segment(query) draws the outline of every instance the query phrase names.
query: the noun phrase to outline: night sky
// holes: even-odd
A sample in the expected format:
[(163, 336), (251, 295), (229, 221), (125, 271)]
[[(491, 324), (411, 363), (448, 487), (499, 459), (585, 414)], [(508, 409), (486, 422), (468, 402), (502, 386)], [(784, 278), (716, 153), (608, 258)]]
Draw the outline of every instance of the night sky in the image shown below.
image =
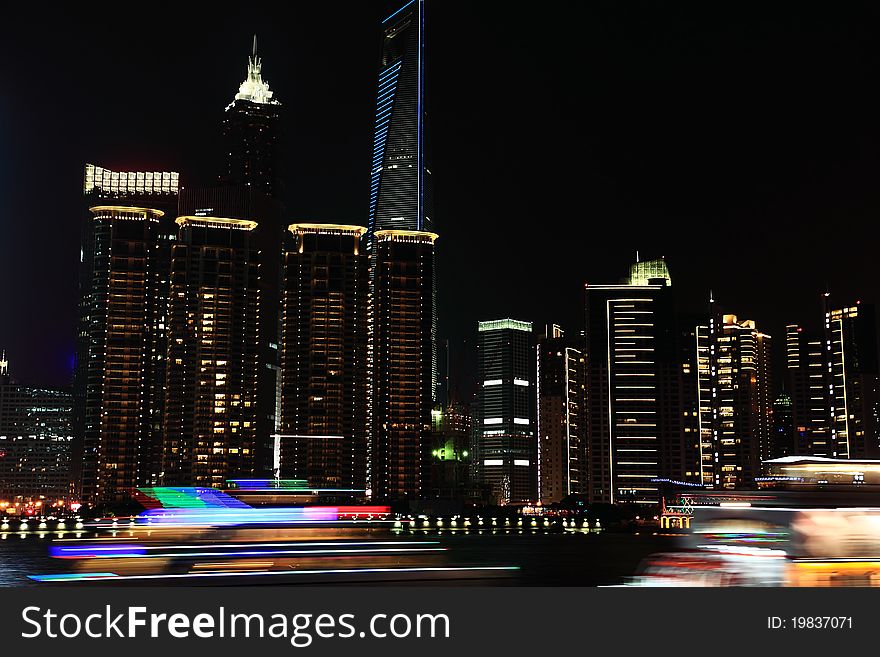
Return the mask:
[[(427, 99), (439, 259), (440, 333), (467, 362), (479, 320), (509, 316), (580, 330), (583, 282), (617, 282), (639, 250), (643, 258), (666, 255), (682, 309), (702, 310), (710, 288), (727, 310), (755, 320), (777, 338), (778, 355), (785, 322), (819, 323), (819, 293), (828, 286), (837, 302), (878, 301), (876, 220), (880, 217), (880, 18), (876, 9), (833, 2), (814, 7), (732, 3), (510, 2), (435, 0), (428, 5)], [(72, 377), (83, 163), (90, 162), (118, 170), (180, 170), (184, 185), (210, 181), (220, 171), (217, 142), (222, 114), (244, 78), (253, 32), (258, 34), (264, 74), (284, 108), (286, 201), (290, 221), (366, 223), (374, 85), (380, 46), (379, 22), (398, 3), (355, 1), (281, 5), (249, 2), (234, 11), (213, 3), (135, 3), (138, 14), (118, 13), (118, 4), (68, 3), (50, 10), (36, 2), (4, 6), (4, 35), (0, 47), (0, 349), (6, 348), (14, 377), (28, 384), (63, 385)]]

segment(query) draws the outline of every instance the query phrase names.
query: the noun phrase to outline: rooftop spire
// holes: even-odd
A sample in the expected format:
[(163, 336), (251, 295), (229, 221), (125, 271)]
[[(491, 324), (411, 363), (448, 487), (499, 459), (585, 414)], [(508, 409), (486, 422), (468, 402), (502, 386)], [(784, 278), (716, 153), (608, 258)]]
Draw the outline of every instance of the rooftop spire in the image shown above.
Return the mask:
[(261, 73), (261, 60), (257, 54), (257, 35), (255, 34), (253, 39), (252, 54), (248, 59), (247, 79), (240, 85), (239, 92), (235, 95), (235, 100), (244, 100), (259, 104), (280, 104), (278, 100), (273, 99), (273, 93), (269, 88), (268, 82), (263, 80)]
[(5, 349), (2, 351), (2, 355), (0, 355), (0, 376), (4, 376), (8, 374), (8, 361), (7, 361)]

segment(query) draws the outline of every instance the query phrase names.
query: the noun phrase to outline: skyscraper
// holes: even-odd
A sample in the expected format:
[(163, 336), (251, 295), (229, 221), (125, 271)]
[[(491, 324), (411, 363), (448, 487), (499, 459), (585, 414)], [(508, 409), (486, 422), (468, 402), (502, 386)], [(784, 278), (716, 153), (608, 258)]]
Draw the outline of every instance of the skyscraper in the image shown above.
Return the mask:
[(857, 303), (836, 309), (826, 306), (825, 323), (827, 382), (830, 399), (831, 444), (837, 458), (880, 458), (880, 369), (878, 365), (878, 355), (876, 309), (873, 305)]
[(664, 260), (635, 262), (623, 283), (611, 285), (585, 285), (585, 337), (589, 482), (590, 499), (594, 502), (656, 505), (660, 501), (656, 479), (668, 475), (669, 464), (682, 461), (682, 408), (677, 393), (681, 372), (677, 330), (671, 294), (673, 285)]
[(381, 59), (378, 73), (370, 183), (369, 232), (394, 229), (416, 231), (430, 231), (432, 227), (430, 204), (430, 173), (427, 162), (425, 144), (424, 60), (425, 0), (410, 0), (382, 21), (383, 38)]
[[(432, 187), (426, 147), (425, 64), (425, 0), (410, 0), (382, 20), (382, 46), (377, 78), (373, 147), (371, 155), (369, 210), (366, 250), (374, 253), (375, 232), (385, 230), (432, 231), (434, 224), (432, 217)], [(424, 347), (430, 351), (432, 399), (436, 397), (438, 391), (437, 332), (437, 285), (436, 268), (432, 264), (431, 339)], [(371, 294), (375, 294), (374, 285), (375, 260), (371, 265)]]
[(225, 163), (223, 182), (232, 185), (249, 184), (271, 197), (280, 199), (282, 191), (279, 167), (279, 126), (280, 102), (274, 98), (267, 81), (262, 78), (262, 62), (257, 53), (257, 40), (255, 35), (252, 54), (248, 59), (247, 75), (234, 99), (226, 108), (222, 124), (223, 145), (225, 150)]
[(773, 457), (772, 392), (770, 373), (770, 336), (758, 330), (753, 320), (739, 320), (736, 315), (712, 312), (707, 326), (698, 327), (698, 341), (700, 389), (700, 434), (703, 438), (703, 482), (716, 488), (748, 488), (754, 486), (754, 479), (762, 473), (762, 463)]
[(587, 493), (586, 426), (584, 412), (585, 391), (584, 376), (585, 361), (583, 350), (564, 337), (561, 330), (554, 326), (552, 332), (538, 342), (536, 375), (537, 389), (538, 483), (540, 501), (545, 504), (560, 501), (568, 495)]
[[(164, 484), (223, 487), (227, 479), (265, 475), (260, 460), (268, 457), (269, 429), (263, 438), (258, 430), (258, 398), (261, 368), (260, 349), (260, 283), (259, 250), (252, 240), (257, 221), (235, 217), (191, 214), (178, 217), (179, 238), (173, 250), (170, 293), (164, 448)], [(182, 199), (181, 208), (187, 208), (190, 201)]]
[(367, 374), (366, 351), (367, 325), (367, 260), (362, 248), (363, 227), (331, 224), (293, 224), (290, 228), (294, 241), (285, 257), (281, 350), (282, 389), (281, 402), (281, 425), (279, 439), (280, 477), (287, 479), (306, 479), (313, 488), (365, 489), (367, 457)]
[(788, 445), (792, 455), (808, 455), (832, 457), (836, 451), (831, 445), (830, 402), (825, 340), (822, 333), (811, 331), (797, 324), (788, 324), (786, 328), (786, 354), (784, 379), (787, 391), (791, 399), (791, 434), (784, 442)]
[(154, 482), (158, 475), (166, 343), (167, 289), (171, 247), (176, 236), (172, 219), (178, 192), (178, 174), (174, 172), (116, 172), (89, 164), (85, 169), (84, 195), (89, 211), (83, 224), (80, 275), (80, 310), (74, 395), (74, 452), (75, 478), (81, 482), (83, 500), (94, 502), (118, 502), (128, 500), (131, 487)]
[(383, 230), (374, 233), (375, 247), (371, 303), (370, 359), (370, 459), (368, 473), (372, 496), (381, 500), (415, 499), (423, 496), (430, 488), (432, 428), (431, 417), (433, 391), (432, 358), (434, 299), (433, 287), (435, 234), (421, 231)]
[(511, 319), (478, 322), (478, 373), (479, 379), (477, 424), (479, 432), (476, 458), (480, 481), (491, 488), (494, 499), (499, 504), (537, 502), (537, 450), (535, 358), (531, 322)]

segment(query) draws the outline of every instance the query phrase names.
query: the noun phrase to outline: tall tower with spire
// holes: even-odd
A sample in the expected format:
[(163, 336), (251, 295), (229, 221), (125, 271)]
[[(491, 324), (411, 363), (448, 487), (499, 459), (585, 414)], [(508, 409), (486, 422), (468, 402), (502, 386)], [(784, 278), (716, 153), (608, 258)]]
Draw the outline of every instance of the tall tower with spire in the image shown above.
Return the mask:
[(226, 107), (222, 123), (225, 164), (222, 177), (223, 183), (234, 185), (249, 184), (271, 197), (281, 199), (281, 188), (278, 156), (279, 142), (279, 113), (281, 104), (273, 95), (268, 83), (262, 76), (262, 62), (257, 53), (257, 38), (254, 34), (252, 53), (248, 59), (247, 74), (232, 102)]

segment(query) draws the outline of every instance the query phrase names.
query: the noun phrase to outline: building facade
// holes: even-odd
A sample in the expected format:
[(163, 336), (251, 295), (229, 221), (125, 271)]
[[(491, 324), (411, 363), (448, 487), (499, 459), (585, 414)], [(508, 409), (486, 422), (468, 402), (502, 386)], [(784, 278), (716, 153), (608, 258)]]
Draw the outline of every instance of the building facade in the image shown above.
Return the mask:
[(702, 440), (703, 483), (711, 487), (728, 489), (753, 487), (755, 479), (761, 475), (763, 462), (773, 457), (774, 433), (772, 418), (772, 402), (770, 336), (758, 330), (753, 320), (739, 320), (735, 315), (712, 312), (707, 325), (698, 328), (698, 369), (700, 380), (700, 433)]
[(876, 310), (872, 304), (857, 303), (833, 309), (828, 303), (825, 312), (825, 330), (827, 387), (829, 394), (831, 457), (853, 459), (880, 458), (880, 377), (878, 373), (878, 356)]
[(678, 478), (684, 451), (680, 391), (682, 371), (676, 321), (672, 299), (672, 282), (664, 260), (637, 262), (620, 285), (585, 285), (585, 316), (586, 395), (589, 496), (592, 502), (636, 504), (648, 506), (659, 505), (658, 479), (662, 477)]
[(362, 249), (363, 227), (328, 224), (294, 224), (289, 227), (294, 240), (285, 257), (281, 347), (282, 392), (281, 397), (281, 427), (278, 437), (279, 472), (282, 479), (306, 479), (313, 488), (357, 490), (362, 494), (366, 487), (367, 441), (367, 259)]
[(81, 229), (80, 293), (74, 385), (73, 444), (73, 476), (83, 500), (92, 503), (128, 501), (130, 487), (156, 482), (161, 464), (161, 444), (167, 320), (166, 315), (170, 252), (176, 236), (174, 220), (178, 196), (179, 175), (175, 172), (119, 172), (89, 164), (85, 165), (84, 198), (87, 209)]
[(822, 332), (810, 331), (798, 324), (788, 324), (786, 328), (786, 353), (784, 378), (786, 390), (791, 398), (791, 434), (784, 439), (790, 451), (787, 455), (811, 455), (825, 457), (833, 457), (836, 451), (831, 445), (830, 402), (825, 339)]
[(490, 488), (493, 499), (500, 504), (519, 504), (537, 501), (538, 491), (536, 392), (534, 342), (531, 323), (512, 319), (502, 319), (478, 322), (478, 414), (476, 418), (479, 434), (476, 457), (480, 481)]
[(0, 503), (10, 505), (31, 503), (43, 500), (62, 500), (66, 502), (74, 499), (71, 465), (73, 396), (70, 391), (29, 387), (16, 384), (9, 375), (5, 356), (0, 362)]
[(410, 0), (382, 21), (382, 50), (378, 73), (370, 183), (369, 220), (368, 227), (370, 234), (378, 230), (429, 231), (433, 228), (430, 213), (431, 199), (431, 185), (426, 153), (424, 84), (425, 32), (425, 0)]
[(420, 231), (385, 230), (374, 233), (375, 256), (370, 305), (369, 393), (370, 405), (368, 411), (370, 428), (368, 475), (370, 494), (380, 500), (411, 500), (423, 497), (430, 489), (432, 435), (431, 414), (434, 389), (433, 368), (434, 266), (434, 245), (437, 234)]
[(536, 373), (537, 393), (538, 498), (544, 504), (558, 502), (570, 495), (587, 495), (587, 452), (585, 406), (585, 359), (582, 348), (565, 338), (561, 330), (554, 326), (537, 346)]
[(261, 450), (258, 428), (258, 374), (260, 370), (260, 284), (259, 251), (252, 239), (256, 221), (228, 217), (185, 215), (177, 218), (180, 231), (172, 256), (170, 293), (163, 474), (164, 485), (223, 487), (228, 479), (254, 477), (260, 473), (259, 461)]

